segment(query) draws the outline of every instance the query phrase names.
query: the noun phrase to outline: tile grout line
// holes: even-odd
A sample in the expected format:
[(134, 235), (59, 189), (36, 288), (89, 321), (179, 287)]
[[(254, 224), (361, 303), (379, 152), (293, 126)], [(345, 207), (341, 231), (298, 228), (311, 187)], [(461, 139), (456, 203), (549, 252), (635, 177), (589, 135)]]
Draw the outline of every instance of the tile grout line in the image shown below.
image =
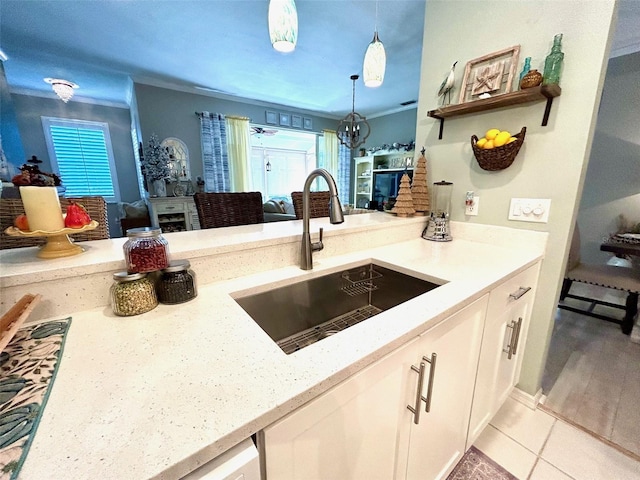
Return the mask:
[(640, 455), (637, 454), (615, 443), (596, 433), (589, 430), (572, 420), (565, 417), (561, 414), (552, 410), (543, 404), (540, 404), (539, 407), (546, 412), (553, 416), (558, 420), (562, 421), (575, 428), (585, 433), (599, 441), (636, 461), (640, 462)]

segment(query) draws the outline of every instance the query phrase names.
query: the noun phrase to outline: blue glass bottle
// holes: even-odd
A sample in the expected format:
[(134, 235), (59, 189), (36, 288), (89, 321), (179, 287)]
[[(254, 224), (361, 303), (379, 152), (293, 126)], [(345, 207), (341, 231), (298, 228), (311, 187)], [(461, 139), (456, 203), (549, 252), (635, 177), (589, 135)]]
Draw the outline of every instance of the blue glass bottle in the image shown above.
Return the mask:
[(543, 75), (543, 85), (555, 84), (559, 84), (564, 54), (561, 49), (562, 34), (557, 34), (554, 38), (553, 45), (550, 54), (546, 57)]

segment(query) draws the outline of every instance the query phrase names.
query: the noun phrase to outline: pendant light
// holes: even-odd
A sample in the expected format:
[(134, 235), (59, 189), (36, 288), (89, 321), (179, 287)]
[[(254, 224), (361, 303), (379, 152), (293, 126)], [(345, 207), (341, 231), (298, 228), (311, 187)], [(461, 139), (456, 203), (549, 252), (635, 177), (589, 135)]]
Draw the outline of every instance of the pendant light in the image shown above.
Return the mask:
[(364, 84), (368, 87), (374, 88), (382, 85), (384, 78), (386, 63), (386, 55), (384, 47), (379, 38), (377, 29), (378, 7), (378, 3), (376, 0), (376, 18), (375, 29), (373, 39), (369, 45), (365, 54), (363, 69)]
[(273, 47), (277, 51), (287, 53), (293, 52), (296, 46), (298, 31), (298, 22), (296, 6), (294, 0), (270, 0), (268, 12), (268, 19), (270, 39)]
[(352, 111), (345, 118), (341, 120), (337, 127), (336, 134), (340, 143), (351, 149), (354, 149), (365, 142), (370, 133), (370, 127), (365, 117), (356, 112), (355, 111), (355, 85), (356, 81), (359, 77), (359, 75), (353, 75), (349, 78), (353, 81)]

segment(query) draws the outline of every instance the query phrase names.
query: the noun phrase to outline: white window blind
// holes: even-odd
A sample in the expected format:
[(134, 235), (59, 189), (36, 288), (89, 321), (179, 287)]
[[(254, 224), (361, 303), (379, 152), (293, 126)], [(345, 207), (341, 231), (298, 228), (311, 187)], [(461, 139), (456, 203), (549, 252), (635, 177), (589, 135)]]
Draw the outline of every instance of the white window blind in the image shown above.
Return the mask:
[(87, 196), (103, 196), (107, 202), (119, 202), (119, 193), (108, 125), (107, 123), (71, 120), (49, 117), (42, 117), (44, 131), (49, 152), (49, 156), (53, 170), (60, 175), (65, 191), (64, 195), (68, 197)]

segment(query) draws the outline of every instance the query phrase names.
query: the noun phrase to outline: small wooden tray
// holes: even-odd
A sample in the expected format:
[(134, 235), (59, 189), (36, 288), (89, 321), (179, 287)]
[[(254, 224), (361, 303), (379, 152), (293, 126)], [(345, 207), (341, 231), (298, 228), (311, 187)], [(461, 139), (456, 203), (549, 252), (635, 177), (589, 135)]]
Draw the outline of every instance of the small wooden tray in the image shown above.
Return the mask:
[(19, 328), (28, 317), (32, 311), (41, 299), (41, 294), (26, 294), (7, 312), (0, 318), (0, 351), (1, 353), (14, 336)]

